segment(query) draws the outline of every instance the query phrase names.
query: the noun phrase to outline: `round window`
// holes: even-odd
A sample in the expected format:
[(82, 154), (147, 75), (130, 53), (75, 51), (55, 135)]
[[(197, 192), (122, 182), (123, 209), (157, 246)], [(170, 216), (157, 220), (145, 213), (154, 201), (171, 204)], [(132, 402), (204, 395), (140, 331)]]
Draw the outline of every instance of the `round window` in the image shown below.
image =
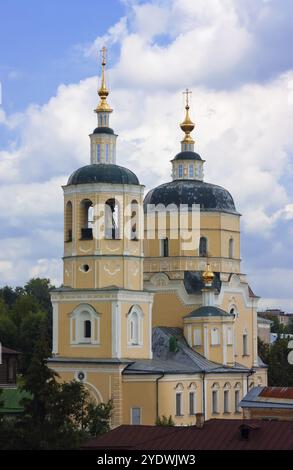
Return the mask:
[(78, 373), (78, 378), (80, 381), (84, 380), (85, 376), (84, 371), (83, 373), (82, 371)]

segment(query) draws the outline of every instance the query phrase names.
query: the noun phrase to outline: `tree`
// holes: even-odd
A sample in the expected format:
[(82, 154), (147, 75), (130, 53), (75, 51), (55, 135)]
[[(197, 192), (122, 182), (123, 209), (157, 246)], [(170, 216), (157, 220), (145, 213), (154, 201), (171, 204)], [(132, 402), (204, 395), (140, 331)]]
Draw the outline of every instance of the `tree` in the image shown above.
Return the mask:
[(6, 346), (20, 351), (22, 354), (20, 358), (19, 371), (25, 373), (32, 356), (36, 340), (39, 335), (40, 329), (45, 328), (47, 331), (51, 348), (52, 326), (52, 308), (50, 300), (50, 290), (52, 287), (48, 279), (35, 278), (27, 282), (24, 288), (18, 287), (14, 289), (7, 286), (0, 290), (0, 336), (2, 343)]
[(261, 358), (268, 366), (268, 384), (271, 386), (276, 386), (280, 387), (293, 386), (293, 365), (289, 364), (288, 359), (288, 339), (278, 337), (274, 343), (270, 345), (265, 344), (259, 340), (259, 354)]
[(156, 425), (159, 426), (175, 426), (175, 424), (171, 415), (167, 418), (164, 414), (162, 417), (158, 417), (156, 420)]
[(23, 379), (24, 382), (22, 388), (29, 392), (29, 397), (23, 400), (24, 412), (22, 416), (2, 420), (0, 432), (0, 449), (30, 449), (34, 450), (49, 449), (67, 449), (78, 448), (86, 438), (100, 434), (108, 430), (112, 411), (112, 403), (95, 405), (90, 399), (89, 393), (82, 383), (75, 381), (64, 383), (60, 383), (58, 375), (47, 366), (47, 358), (49, 354), (49, 344), (45, 329), (37, 340), (31, 362)]

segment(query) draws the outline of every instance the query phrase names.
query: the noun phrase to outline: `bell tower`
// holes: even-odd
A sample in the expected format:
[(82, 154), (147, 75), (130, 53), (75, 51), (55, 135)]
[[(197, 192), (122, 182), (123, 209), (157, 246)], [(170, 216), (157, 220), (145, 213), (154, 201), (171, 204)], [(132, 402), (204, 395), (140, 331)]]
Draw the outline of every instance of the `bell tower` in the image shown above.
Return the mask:
[(114, 424), (121, 424), (121, 402), (122, 370), (136, 358), (145, 359), (152, 359), (152, 346), (151, 339), (153, 294), (143, 290), (143, 197), (144, 187), (132, 171), (116, 164), (116, 136), (109, 126), (109, 117), (112, 111), (107, 102), (108, 92), (105, 79), (106, 51), (103, 47), (102, 54), (102, 69), (101, 86), (98, 91), (100, 102), (95, 110), (98, 118), (98, 126), (90, 136), (90, 164), (82, 167), (72, 173), (63, 189), (64, 195), (64, 267), (63, 286), (53, 291), (51, 295), (53, 307), (53, 357), (50, 361), (51, 365), (64, 380), (82, 380), (94, 394), (97, 401), (114, 400)]

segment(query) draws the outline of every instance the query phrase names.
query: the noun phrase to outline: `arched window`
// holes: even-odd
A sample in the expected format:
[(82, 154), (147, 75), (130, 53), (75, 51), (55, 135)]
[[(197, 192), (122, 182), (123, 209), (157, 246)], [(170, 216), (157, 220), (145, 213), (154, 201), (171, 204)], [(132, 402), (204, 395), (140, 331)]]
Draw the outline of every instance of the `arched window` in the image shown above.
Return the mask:
[(119, 239), (120, 235), (119, 226), (120, 215), (119, 217), (119, 205), (118, 201), (114, 198), (113, 198), (106, 200), (105, 207), (105, 238), (108, 239)]
[(234, 240), (235, 239), (231, 238), (229, 240), (229, 258), (233, 258), (234, 256)]
[(182, 396), (183, 398), (183, 392), (184, 388), (182, 383), (178, 383), (175, 388), (176, 393), (175, 394), (175, 415), (178, 416), (182, 416), (183, 414), (183, 401)]
[(243, 355), (246, 356), (248, 355), (248, 335), (246, 327), (243, 331)]
[(219, 390), (220, 388), (218, 383), (214, 383), (212, 386), (212, 414), (218, 414), (219, 412)]
[(71, 201), (68, 201), (66, 205), (65, 214), (65, 241), (70, 242), (72, 241), (72, 214), (73, 212), (72, 205)]
[(199, 248), (199, 255), (200, 257), (204, 257), (207, 256), (207, 238), (205, 237), (200, 237)]
[(220, 343), (220, 338), (219, 329), (214, 327), (214, 328), (211, 329), (211, 345), (214, 346), (219, 345)]
[(79, 342), (82, 343), (90, 343), (91, 341), (91, 333), (92, 329), (91, 322), (91, 315), (89, 311), (88, 310), (85, 310), (81, 311), (79, 316), (78, 323), (77, 328), (78, 326)]
[(231, 384), (228, 382), (226, 382), (224, 386), (224, 413), (229, 413), (230, 411), (230, 394)]
[(193, 164), (189, 164), (189, 178), (193, 178), (194, 176), (194, 164), (192, 163)]
[(97, 162), (100, 162), (101, 160), (101, 144), (98, 143), (96, 146), (96, 158)]
[(89, 240), (93, 238), (93, 233), (92, 229), (93, 225), (93, 205), (92, 201), (86, 199), (82, 201), (81, 202), (81, 206), (80, 210), (81, 220), (80, 219), (81, 227), (81, 239), (84, 240)]
[(70, 343), (83, 345), (84, 344), (99, 344), (100, 340), (100, 315), (95, 311), (93, 307), (87, 304), (82, 304), (77, 307), (74, 310), (70, 315)]
[(140, 307), (134, 305), (130, 310), (128, 314), (127, 322), (128, 336), (128, 346), (139, 346), (143, 344), (143, 313)]
[(170, 256), (169, 255), (169, 242), (168, 238), (164, 238), (160, 240), (161, 248), (160, 247), (161, 255), (161, 256), (166, 257)]
[(85, 320), (84, 323), (84, 338), (91, 338), (91, 321), (89, 320)]
[(131, 203), (131, 240), (138, 240), (139, 238), (139, 209), (138, 202), (135, 200), (134, 199)]
[(227, 345), (229, 346), (233, 345), (233, 329), (232, 327), (228, 327), (227, 330)]
[(188, 386), (189, 392), (189, 415), (195, 415), (197, 411), (196, 400), (196, 391), (197, 387), (195, 383), (193, 382)]
[(181, 164), (179, 164), (178, 169), (178, 177), (181, 178), (183, 177), (183, 165)]

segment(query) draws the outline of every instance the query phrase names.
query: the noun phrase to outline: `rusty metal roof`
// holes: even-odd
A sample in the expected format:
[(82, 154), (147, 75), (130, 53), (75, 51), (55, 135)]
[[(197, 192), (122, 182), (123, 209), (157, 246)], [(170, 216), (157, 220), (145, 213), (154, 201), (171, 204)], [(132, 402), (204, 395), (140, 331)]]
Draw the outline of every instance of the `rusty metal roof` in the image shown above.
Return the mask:
[[(82, 449), (101, 449), (105, 450), (114, 449), (143, 450), (293, 450), (293, 421), (287, 421), (235, 420), (223, 419), (212, 419), (204, 423), (204, 427), (200, 429), (195, 426), (181, 427), (147, 426), (123, 425), (97, 438), (92, 439), (83, 445)], [(247, 438), (246, 440), (240, 432), (245, 429)]]
[(293, 387), (264, 387), (262, 391), (260, 392), (259, 396), (264, 397), (274, 398), (287, 399), (293, 399)]

